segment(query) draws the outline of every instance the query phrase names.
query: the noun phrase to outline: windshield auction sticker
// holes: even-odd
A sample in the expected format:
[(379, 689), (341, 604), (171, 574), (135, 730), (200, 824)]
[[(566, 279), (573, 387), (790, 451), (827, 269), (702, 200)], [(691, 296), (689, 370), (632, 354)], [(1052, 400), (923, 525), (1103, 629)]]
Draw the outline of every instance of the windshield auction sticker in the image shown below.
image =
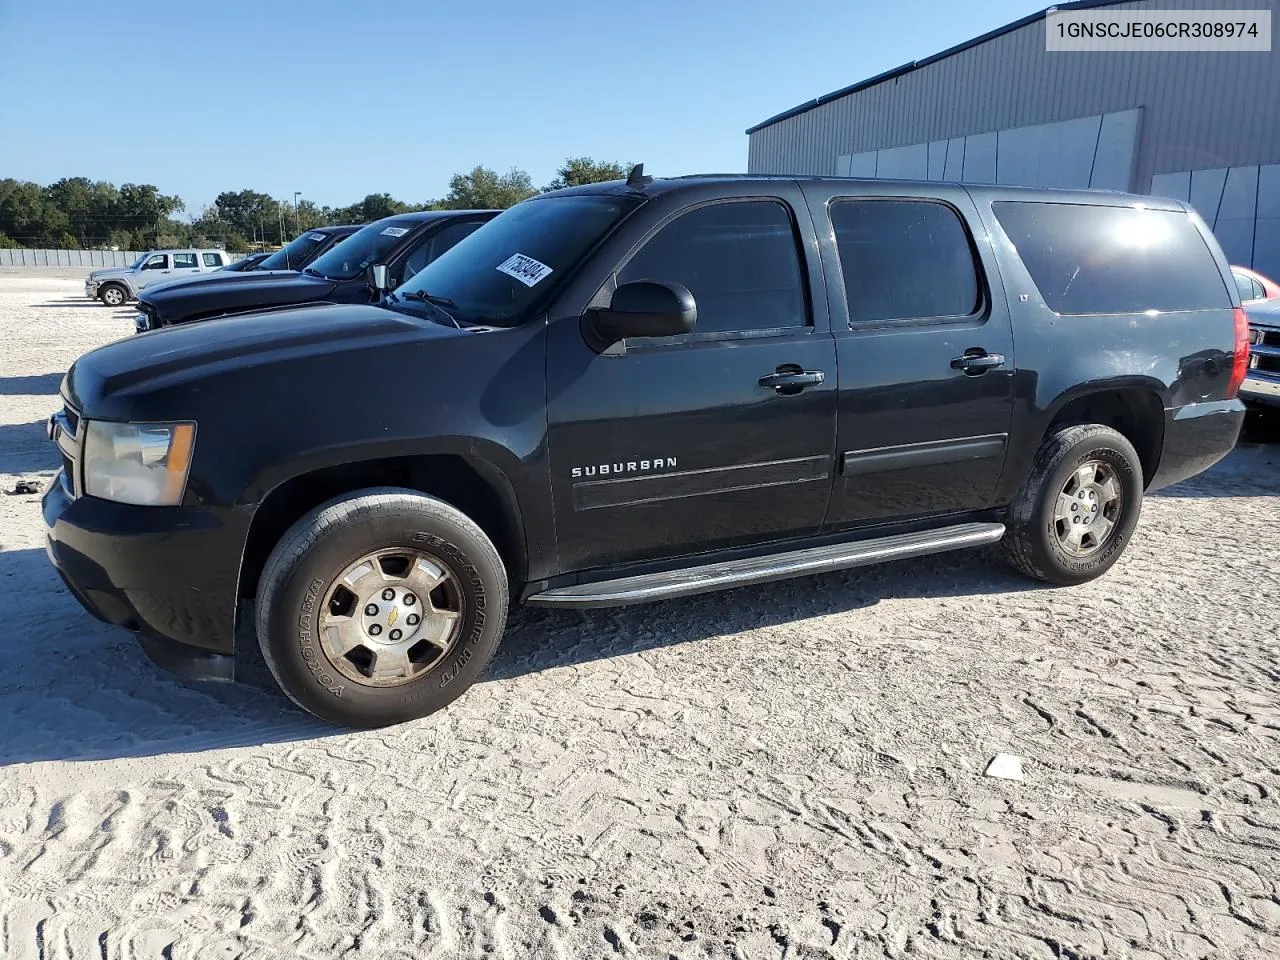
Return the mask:
[(409, 232), (409, 228), (399, 227), (386, 227), (381, 233), (381, 235), (398, 238), (403, 236)]
[(516, 253), (495, 268), (529, 287), (534, 286), (553, 272), (552, 268), (530, 257)]
[(313, 233), (309, 235), (309, 239), (318, 242), (323, 242), (326, 238), (324, 234), (317, 233)]

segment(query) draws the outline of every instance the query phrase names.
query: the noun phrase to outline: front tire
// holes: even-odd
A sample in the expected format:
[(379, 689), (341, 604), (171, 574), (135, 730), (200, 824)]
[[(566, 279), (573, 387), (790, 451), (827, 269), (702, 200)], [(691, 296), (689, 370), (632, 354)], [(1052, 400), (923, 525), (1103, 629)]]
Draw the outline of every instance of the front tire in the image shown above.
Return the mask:
[(1096, 423), (1066, 427), (1048, 437), (1039, 449), (1028, 476), (1010, 509), (1006, 533), (1002, 542), (1006, 559), (1014, 568), (1032, 578), (1059, 585), (1077, 585), (1099, 577), (1113, 566), (1129, 541), (1140, 516), (1144, 485), (1140, 460), (1129, 440), (1113, 429)]
[(113, 308), (122, 306), (128, 301), (128, 292), (123, 286), (114, 283), (110, 283), (103, 286), (98, 292), (99, 298), (105, 306)]
[(282, 690), (298, 705), (328, 722), (351, 727), (376, 727), (426, 716), (456, 700), (480, 675), (498, 648), (505, 625), (509, 597), (505, 569), (493, 544), (478, 526), (453, 506), (414, 490), (377, 487), (341, 497), (317, 507), (294, 524), (273, 550), (262, 572), (257, 609), (257, 634), (266, 664)]

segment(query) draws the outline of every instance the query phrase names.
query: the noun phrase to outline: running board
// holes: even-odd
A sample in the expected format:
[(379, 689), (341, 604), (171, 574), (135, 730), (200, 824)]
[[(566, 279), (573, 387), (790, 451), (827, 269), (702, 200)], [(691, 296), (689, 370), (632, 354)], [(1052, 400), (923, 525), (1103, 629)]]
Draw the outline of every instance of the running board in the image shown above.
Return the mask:
[(674, 598), (717, 590), (990, 544), (999, 541), (1006, 530), (1002, 523), (966, 523), (931, 530), (803, 549), (759, 557), (694, 566), (681, 569), (550, 589), (527, 598), (528, 605), (574, 608), (624, 605)]

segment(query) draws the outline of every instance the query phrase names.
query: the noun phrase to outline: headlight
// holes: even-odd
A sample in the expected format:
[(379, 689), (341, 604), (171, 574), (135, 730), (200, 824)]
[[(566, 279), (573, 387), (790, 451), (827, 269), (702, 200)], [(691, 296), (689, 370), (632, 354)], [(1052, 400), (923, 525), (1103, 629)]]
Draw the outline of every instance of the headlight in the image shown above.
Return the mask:
[(89, 421), (85, 440), (84, 457), (84, 488), (85, 494), (119, 502), (142, 505), (171, 506), (181, 503), (192, 455), (195, 423), (135, 424)]

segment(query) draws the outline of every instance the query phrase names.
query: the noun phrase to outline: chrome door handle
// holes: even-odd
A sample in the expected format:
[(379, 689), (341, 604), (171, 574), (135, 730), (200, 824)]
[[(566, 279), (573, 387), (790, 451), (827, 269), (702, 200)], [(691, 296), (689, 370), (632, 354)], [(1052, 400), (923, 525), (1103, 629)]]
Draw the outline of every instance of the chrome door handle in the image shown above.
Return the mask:
[(961, 370), (968, 376), (976, 376), (1003, 365), (1005, 361), (1004, 354), (988, 353), (980, 348), (972, 348), (963, 355), (952, 359), (949, 364), (952, 369)]

